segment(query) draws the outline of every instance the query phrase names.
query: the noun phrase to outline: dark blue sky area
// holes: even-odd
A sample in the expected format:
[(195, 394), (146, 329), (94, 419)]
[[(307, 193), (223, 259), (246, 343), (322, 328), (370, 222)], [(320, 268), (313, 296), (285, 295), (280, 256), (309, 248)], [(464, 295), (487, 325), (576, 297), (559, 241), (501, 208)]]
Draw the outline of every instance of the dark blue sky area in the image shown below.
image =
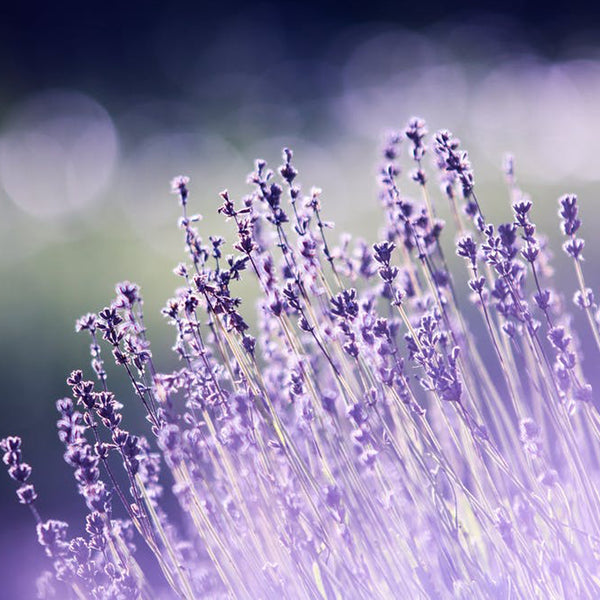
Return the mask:
[[(168, 77), (161, 65), (161, 55), (176, 48), (179, 60), (201, 54), (204, 47), (225, 24), (233, 19), (265, 24), (261, 31), (263, 54), (255, 57), (256, 61), (268, 61), (269, 36), (285, 40), (286, 50), (294, 59), (317, 60), (329, 41), (345, 28), (372, 22), (385, 25), (421, 29), (441, 21), (504, 14), (518, 26), (515, 35), (525, 37), (528, 44), (551, 56), (563, 41), (581, 29), (591, 31), (600, 24), (600, 9), (597, 4), (577, 3), (561, 0), (553, 2), (451, 2), (440, 0), (404, 2), (400, 0), (271, 2), (250, 3), (237, 0), (222, 2), (191, 2), (168, 3), (152, 2), (76, 1), (55, 2), (3, 2), (0, 11), (0, 71), (3, 77), (3, 100), (10, 101), (44, 87), (77, 86), (100, 94), (104, 92), (139, 93), (155, 92), (168, 83)], [(232, 39), (231, 46), (237, 50), (223, 60), (234, 61), (244, 58), (244, 40)]]

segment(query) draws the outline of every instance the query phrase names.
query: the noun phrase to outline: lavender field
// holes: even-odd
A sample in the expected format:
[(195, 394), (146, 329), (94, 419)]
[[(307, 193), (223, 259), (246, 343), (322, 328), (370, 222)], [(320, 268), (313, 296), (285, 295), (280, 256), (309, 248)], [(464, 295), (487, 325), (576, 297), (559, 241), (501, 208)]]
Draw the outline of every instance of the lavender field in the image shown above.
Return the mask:
[[(173, 85), (168, 94), (109, 95), (74, 85), (39, 90), (9, 105), (0, 122), (0, 248), (3, 370), (1, 448), (8, 475), (1, 477), (3, 581), (9, 598), (595, 598), (600, 595), (598, 482), (600, 431), (597, 365), (600, 342), (595, 201), (600, 171), (595, 144), (600, 118), (595, 101), (600, 84), (600, 59), (585, 36), (566, 40), (551, 58), (515, 35), (516, 24), (497, 19), (435, 24), (421, 32), (377, 24), (347, 28), (328, 44), (326, 53), (303, 63), (291, 54), (283, 36), (262, 47), (266, 23), (233, 20), (225, 24), (185, 73), (178, 71), (177, 45), (163, 58)], [(251, 54), (270, 57), (269, 65), (250, 71)], [(234, 37), (247, 36), (243, 52), (228, 47)], [(224, 56), (221, 69), (206, 70)]]

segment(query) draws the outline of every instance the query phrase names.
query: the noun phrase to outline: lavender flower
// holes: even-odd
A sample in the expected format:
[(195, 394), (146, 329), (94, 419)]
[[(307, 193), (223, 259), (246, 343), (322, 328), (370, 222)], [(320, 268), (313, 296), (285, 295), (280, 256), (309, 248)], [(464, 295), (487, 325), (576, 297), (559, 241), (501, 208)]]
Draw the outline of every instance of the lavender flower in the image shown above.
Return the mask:
[[(42, 597), (90, 599), (201, 598), (600, 598), (600, 504), (599, 487), (600, 419), (577, 334), (552, 277), (546, 240), (535, 230), (532, 201), (517, 187), (513, 158), (504, 167), (512, 199), (513, 220), (494, 226), (482, 214), (469, 157), (449, 131), (438, 132), (430, 142), (424, 120), (413, 118), (402, 132), (387, 136), (378, 173), (385, 222), (377, 243), (332, 234), (321, 205), (325, 193), (315, 187), (304, 197), (291, 149), (283, 149), (281, 165), (273, 171), (260, 159), (247, 179), (252, 191), (238, 202), (224, 190), (217, 211), (233, 226), (233, 243), (199, 230), (200, 215), (188, 215), (190, 178), (177, 176), (170, 185), (179, 199), (187, 259), (174, 269), (180, 286), (161, 312), (173, 327), (178, 368), (163, 373), (155, 362), (145, 326), (141, 288), (128, 281), (117, 284), (115, 299), (99, 312), (81, 316), (75, 328), (90, 337), (91, 380), (77, 369), (68, 378), (69, 396), (56, 402), (58, 435), (88, 514), (73, 538), (65, 521), (41, 518), (30, 466), (23, 461), (21, 438), (10, 436), (0, 442), (8, 475), (16, 482), (19, 501), (31, 508), (39, 540), (51, 562), (37, 585)], [(575, 305), (587, 314), (591, 333), (600, 348), (595, 299), (583, 276), (579, 208), (575, 195), (560, 198), (561, 227), (576, 274)], [(437, 216), (425, 160), (428, 143), (434, 148), (444, 196), (450, 201), (457, 233), (455, 252), (466, 261), (467, 285), (445, 258), (446, 226)], [(408, 148), (421, 200), (406, 196), (403, 187), (402, 141)], [(117, 395), (109, 388), (110, 355), (131, 384), (131, 395)], [(262, 293), (253, 319), (236, 282), (253, 279)], [(122, 408), (134, 401), (147, 417), (147, 430), (133, 431)], [(456, 184), (462, 187), (468, 226), (456, 208)], [(462, 309), (463, 296), (470, 293), (476, 310)]]
[(26, 483), (32, 472), (31, 466), (22, 460), (21, 447), (22, 443), (21, 438), (14, 436), (10, 436), (0, 440), (0, 450), (3, 454), (3, 462), (7, 466), (8, 474), (19, 486), (16, 492), (19, 502), (29, 507), (36, 520), (40, 521), (39, 515), (33, 504), (37, 498), (37, 494), (33, 485)]

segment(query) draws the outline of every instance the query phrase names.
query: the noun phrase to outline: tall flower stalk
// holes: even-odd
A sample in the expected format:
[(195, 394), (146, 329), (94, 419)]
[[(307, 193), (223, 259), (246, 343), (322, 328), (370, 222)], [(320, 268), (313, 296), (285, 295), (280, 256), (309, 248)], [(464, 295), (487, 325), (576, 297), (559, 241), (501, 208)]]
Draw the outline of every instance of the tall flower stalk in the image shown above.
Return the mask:
[[(165, 374), (154, 363), (144, 321), (142, 296), (137, 285), (121, 282), (109, 307), (78, 319), (77, 329), (90, 335), (93, 382), (77, 369), (69, 377), (70, 396), (57, 401), (59, 436), (88, 511), (84, 536), (69, 538), (67, 523), (44, 519), (17, 436), (4, 439), (1, 446), (10, 475), (19, 485), (17, 497), (33, 511), (39, 539), (53, 565), (39, 580), (40, 598), (325, 598), (600, 598), (600, 506), (599, 481), (600, 419), (567, 309), (553, 281), (547, 243), (531, 221), (532, 203), (517, 185), (512, 159), (506, 167), (514, 220), (496, 226), (486, 218), (469, 159), (452, 133), (440, 131), (433, 138), (433, 169), (427, 168), (429, 135), (422, 119), (411, 119), (405, 130), (387, 136), (379, 168), (379, 195), (385, 219), (380, 238), (372, 243), (346, 236), (336, 243), (323, 216), (320, 190), (301, 191), (291, 150), (284, 148), (282, 165), (274, 172), (260, 159), (248, 179), (252, 192), (237, 202), (224, 190), (218, 212), (233, 225), (231, 255), (224, 238), (199, 233), (200, 215), (190, 215), (190, 178), (175, 177), (171, 188), (179, 199), (187, 259), (174, 269), (181, 285), (162, 311), (174, 329), (179, 369)], [(577, 285), (574, 304), (586, 312), (592, 338), (599, 344), (598, 308), (583, 276), (577, 198), (571, 194), (559, 200), (565, 252), (574, 260)], [(456, 254), (466, 262), (464, 274), (451, 273), (447, 253), (453, 233), (447, 232), (431, 180), (437, 179), (453, 215)], [(119, 399), (110, 391), (104, 355), (108, 350), (131, 382), (133, 398)], [(124, 402), (137, 401), (149, 421), (144, 436), (127, 431), (121, 411)], [(256, 319), (249, 319), (235, 282), (254, 277), (260, 290)], [(402, 145), (413, 165), (406, 188), (419, 191), (417, 200), (406, 195), (402, 178)], [(183, 520), (164, 510), (165, 486), (178, 498)], [(133, 541), (147, 545), (155, 564), (139, 564)], [(158, 566), (164, 585), (151, 584), (146, 572)], [(470, 298), (477, 311), (461, 309)]]

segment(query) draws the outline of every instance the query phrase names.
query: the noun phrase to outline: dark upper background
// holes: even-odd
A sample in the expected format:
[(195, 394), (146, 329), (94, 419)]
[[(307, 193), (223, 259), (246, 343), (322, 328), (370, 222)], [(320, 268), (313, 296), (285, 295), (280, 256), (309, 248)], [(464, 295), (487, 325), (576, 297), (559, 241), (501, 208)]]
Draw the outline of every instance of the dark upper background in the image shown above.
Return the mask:
[[(230, 143), (242, 149), (246, 139), (266, 129), (276, 138), (278, 130), (298, 130), (323, 142), (319, 126), (330, 114), (321, 108), (320, 100), (343, 95), (345, 87), (339, 72), (352, 52), (355, 34), (365, 40), (368, 31), (413, 31), (432, 39), (454, 30), (453, 49), (459, 60), (469, 63), (485, 41), (485, 27), (493, 31), (497, 44), (486, 52), (497, 53), (521, 48), (545, 61), (558, 60), (574, 46), (595, 50), (596, 32), (600, 30), (600, 5), (569, 2), (449, 2), (445, 1), (283, 2), (88, 2), (3, 2), (0, 8), (0, 129), (25, 99), (54, 88), (81, 91), (107, 109), (122, 127), (121, 156), (129, 162), (136, 153), (135, 141), (152, 129), (185, 129), (187, 122), (201, 129), (224, 130)], [(0, 263), (0, 326), (0, 437), (13, 432), (25, 437), (25, 458), (32, 463), (43, 513), (65, 519), (81, 510), (68, 470), (62, 463), (53, 428), (53, 400), (65, 394), (64, 376), (72, 368), (85, 365), (86, 342), (72, 336), (72, 320), (88, 309), (97, 309), (109, 301), (112, 283), (128, 277), (141, 279), (149, 293), (150, 324), (160, 329), (159, 309), (175, 280), (154, 275), (153, 266), (167, 269), (177, 261), (181, 242), (172, 254), (153, 254), (134, 227), (119, 228), (111, 222), (112, 205), (60, 222), (22, 214), (1, 194), (3, 254), (9, 256), (18, 237), (23, 256)], [(34, 598), (32, 575), (42, 559), (27, 512), (17, 505), (9, 477), (0, 472), (0, 598)], [(141, 118), (130, 116), (131, 108), (149, 102), (155, 107)], [(258, 99), (281, 111), (237, 110), (246, 103), (255, 108)], [(472, 39), (468, 23), (484, 24)], [(164, 351), (170, 340), (162, 329)], [(399, 114), (400, 123), (411, 115)], [(291, 114), (286, 108), (301, 107)]]
[[(346, 1), (244, 2), (239, 0), (223, 2), (164, 2), (66, 1), (56, 2), (3, 2), (0, 11), (0, 67), (4, 100), (12, 101), (45, 87), (76, 86), (100, 95), (124, 97), (147, 93), (164, 93), (175, 85), (163, 68), (163, 54), (171, 45), (182, 59), (200, 54), (224, 23), (235, 17), (274, 25), (272, 35), (279, 40), (284, 36), (287, 53), (294, 59), (319, 60), (333, 38), (347, 27), (367, 23), (376, 23), (418, 30), (429, 28), (436, 22), (469, 20), (478, 15), (509, 16), (526, 42), (547, 56), (554, 56), (576, 35), (594, 36), (600, 21), (600, 5), (563, 0), (551, 2), (450, 2), (438, 0), (406, 2), (395, 0)], [(233, 67), (230, 61), (251, 59), (268, 64), (269, 56), (244, 56), (244, 46), (236, 46), (240, 40), (231, 39), (230, 55), (224, 58), (225, 64), (204, 65), (209, 75), (212, 69)]]

